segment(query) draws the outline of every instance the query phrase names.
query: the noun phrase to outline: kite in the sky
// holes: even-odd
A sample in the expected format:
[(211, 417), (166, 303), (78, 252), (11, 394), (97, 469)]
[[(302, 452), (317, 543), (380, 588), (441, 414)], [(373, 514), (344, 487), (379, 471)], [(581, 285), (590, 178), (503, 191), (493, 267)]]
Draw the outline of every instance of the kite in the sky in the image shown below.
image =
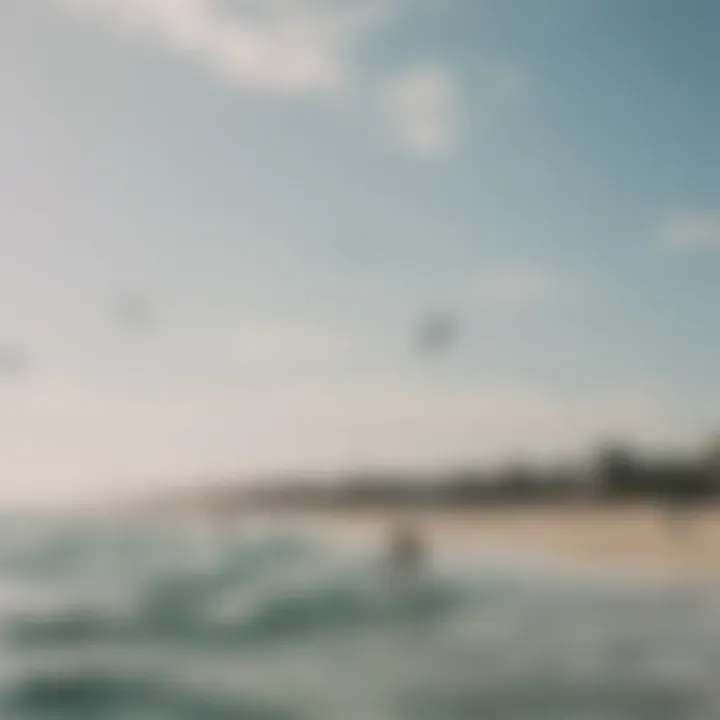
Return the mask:
[(450, 312), (437, 312), (424, 318), (417, 329), (415, 339), (417, 347), (423, 352), (439, 352), (449, 348), (458, 340), (458, 326), (456, 317)]
[(116, 316), (119, 323), (126, 328), (135, 330), (148, 328), (151, 324), (151, 313), (149, 305), (146, 299), (142, 296), (138, 294), (132, 294), (121, 298), (116, 307)]

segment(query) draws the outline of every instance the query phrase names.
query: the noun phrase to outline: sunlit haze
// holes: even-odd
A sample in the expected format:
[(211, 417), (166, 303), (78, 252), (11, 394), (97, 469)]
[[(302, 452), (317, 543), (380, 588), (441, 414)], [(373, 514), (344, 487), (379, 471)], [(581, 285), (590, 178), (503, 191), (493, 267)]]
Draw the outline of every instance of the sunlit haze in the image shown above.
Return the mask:
[(228, 477), (380, 467), (443, 467), (520, 458), (579, 458), (605, 439), (621, 437), (641, 447), (697, 446), (720, 429), (720, 347), (717, 331), (720, 296), (720, 95), (718, 91), (720, 4), (712, 0), (133, 0), (16, 0), (0, 6), (0, 503), (69, 503)]

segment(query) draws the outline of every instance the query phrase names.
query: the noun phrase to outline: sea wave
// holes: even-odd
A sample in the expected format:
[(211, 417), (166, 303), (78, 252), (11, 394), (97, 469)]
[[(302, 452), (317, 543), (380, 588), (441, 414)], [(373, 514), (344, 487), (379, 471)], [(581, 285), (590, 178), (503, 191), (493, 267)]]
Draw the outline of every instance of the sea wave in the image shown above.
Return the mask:
[(0, 525), (0, 539), (7, 540), (0, 555), (0, 715), (9, 720), (49, 718), (210, 718), (347, 720), (506, 718), (510, 720), (720, 717), (719, 683), (720, 653), (720, 607), (716, 593), (668, 587), (594, 583), (500, 567), (440, 568), (403, 592), (390, 585), (373, 556), (348, 555), (292, 535), (219, 538), (180, 531), (25, 524), (20, 528)]

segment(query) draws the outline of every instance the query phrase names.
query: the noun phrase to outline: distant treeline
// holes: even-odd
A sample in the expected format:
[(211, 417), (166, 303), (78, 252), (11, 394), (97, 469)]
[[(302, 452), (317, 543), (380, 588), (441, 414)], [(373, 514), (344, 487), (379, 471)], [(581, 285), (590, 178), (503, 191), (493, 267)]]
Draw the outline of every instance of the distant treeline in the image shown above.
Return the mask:
[(509, 503), (605, 502), (639, 500), (651, 498), (671, 502), (692, 501), (705, 502), (720, 498), (720, 453), (708, 452), (692, 457), (643, 458), (628, 447), (612, 446), (597, 454), (593, 461), (581, 465), (550, 468), (517, 463), (500, 470), (466, 469), (434, 473), (356, 473), (337, 478), (312, 481), (305, 477), (249, 483), (227, 482), (203, 488), (178, 503), (198, 509), (198, 504), (217, 514), (236, 512), (252, 508), (293, 509), (342, 509), (387, 508), (411, 506), (452, 507)]

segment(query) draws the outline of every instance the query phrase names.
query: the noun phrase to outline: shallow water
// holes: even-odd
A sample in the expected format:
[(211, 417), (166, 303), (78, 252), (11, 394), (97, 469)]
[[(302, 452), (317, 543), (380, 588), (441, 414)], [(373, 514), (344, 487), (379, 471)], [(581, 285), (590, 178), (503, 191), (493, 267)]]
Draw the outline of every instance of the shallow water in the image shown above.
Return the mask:
[(30, 522), (0, 522), (0, 716), (4, 719), (81, 718), (290, 720), (405, 720), (560, 720), (720, 718), (720, 606), (715, 590), (583, 578), (487, 563), (437, 566), (415, 588), (393, 593), (372, 554), (350, 553), (289, 535), (256, 535), (224, 541), (185, 530), (138, 530)]

